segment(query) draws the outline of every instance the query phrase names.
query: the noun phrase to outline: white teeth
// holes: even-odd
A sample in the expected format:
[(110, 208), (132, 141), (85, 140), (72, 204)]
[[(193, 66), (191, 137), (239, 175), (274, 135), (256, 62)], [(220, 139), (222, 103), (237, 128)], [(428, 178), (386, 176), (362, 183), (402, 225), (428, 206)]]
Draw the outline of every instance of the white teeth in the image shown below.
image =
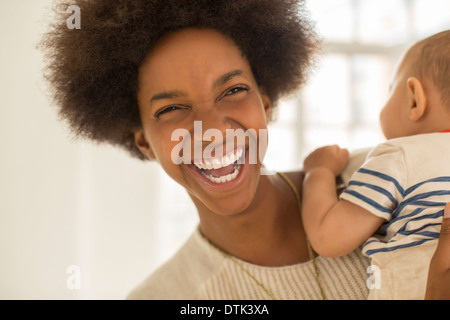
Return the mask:
[(235, 179), (239, 173), (240, 169), (240, 166), (236, 166), (234, 172), (225, 176), (217, 177), (213, 177), (204, 173), (203, 174), (206, 178), (215, 183), (224, 183)]
[(198, 168), (203, 170), (208, 169), (217, 169), (228, 166), (229, 165), (235, 162), (241, 157), (243, 153), (243, 149), (239, 148), (236, 152), (233, 152), (226, 155), (220, 159), (217, 158), (205, 160), (204, 159), (202, 163), (194, 163), (194, 165)]
[(244, 148), (240, 148), (236, 151), (232, 152), (219, 159), (218, 158), (205, 160), (201, 163), (194, 163), (195, 166), (200, 169), (203, 170), (219, 169), (223, 167), (226, 167), (235, 163), (233, 173), (224, 176), (218, 177), (214, 177), (210, 175), (205, 172), (201, 172), (206, 178), (215, 183), (224, 183), (235, 179), (239, 173), (241, 167), (240, 164), (242, 164), (240, 161), (243, 154)]
[(220, 161), (221, 160), (216, 159), (215, 158), (212, 162), (213, 169), (218, 169), (222, 167), (222, 165)]

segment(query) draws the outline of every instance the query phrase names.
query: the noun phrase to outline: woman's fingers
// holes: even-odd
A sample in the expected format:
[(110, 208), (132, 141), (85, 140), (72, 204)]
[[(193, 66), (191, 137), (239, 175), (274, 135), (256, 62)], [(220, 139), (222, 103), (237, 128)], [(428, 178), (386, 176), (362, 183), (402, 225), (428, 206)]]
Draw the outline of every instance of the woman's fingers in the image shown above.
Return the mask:
[(426, 299), (441, 299), (450, 300), (450, 203), (447, 203), (444, 213), (438, 245), (430, 264), (427, 286)]

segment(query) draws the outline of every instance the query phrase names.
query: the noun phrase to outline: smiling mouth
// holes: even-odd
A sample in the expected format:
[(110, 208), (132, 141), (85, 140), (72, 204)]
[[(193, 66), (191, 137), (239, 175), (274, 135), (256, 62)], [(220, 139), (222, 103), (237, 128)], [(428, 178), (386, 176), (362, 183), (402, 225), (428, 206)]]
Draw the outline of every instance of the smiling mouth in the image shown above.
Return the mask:
[(238, 148), (232, 152), (227, 154), (221, 158), (208, 159), (204, 159), (201, 163), (197, 162), (194, 162), (194, 165), (197, 171), (200, 173), (210, 181), (219, 184), (228, 182), (234, 180), (238, 175), (244, 161), (245, 151), (244, 153), (245, 148), (241, 147), (242, 148)]

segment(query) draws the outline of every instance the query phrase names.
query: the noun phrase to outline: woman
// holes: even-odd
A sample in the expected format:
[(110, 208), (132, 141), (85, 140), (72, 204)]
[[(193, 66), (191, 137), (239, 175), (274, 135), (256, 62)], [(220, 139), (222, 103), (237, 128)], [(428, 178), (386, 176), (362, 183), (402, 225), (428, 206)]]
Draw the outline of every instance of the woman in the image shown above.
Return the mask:
[[(318, 44), (300, 2), (289, 0), (184, 1), (166, 0), (117, 1), (111, 2), (85, 0), (77, 3), (81, 11), (81, 30), (68, 30), (64, 19), (55, 25), (44, 41), (49, 57), (49, 79), (54, 87), (61, 114), (79, 136), (120, 146), (139, 158), (158, 161), (167, 174), (187, 190), (198, 211), (200, 222), (198, 229), (176, 255), (130, 294), (130, 299), (366, 299), (367, 261), (358, 250), (340, 259), (317, 258), (310, 249), (302, 226), (299, 195), (303, 177), (301, 172), (261, 176), (262, 156), (250, 163), (252, 141), (261, 146), (261, 137), (279, 98), (296, 90), (304, 81)], [(226, 148), (226, 136), (230, 132), (255, 132), (232, 148)], [(215, 147), (214, 155), (204, 156), (212, 143)], [(213, 129), (215, 139), (208, 138), (207, 131)], [(182, 141), (173, 135), (183, 131)], [(207, 161), (212, 159), (218, 161), (215, 167)], [(199, 122), (201, 126), (200, 133), (195, 130)]]

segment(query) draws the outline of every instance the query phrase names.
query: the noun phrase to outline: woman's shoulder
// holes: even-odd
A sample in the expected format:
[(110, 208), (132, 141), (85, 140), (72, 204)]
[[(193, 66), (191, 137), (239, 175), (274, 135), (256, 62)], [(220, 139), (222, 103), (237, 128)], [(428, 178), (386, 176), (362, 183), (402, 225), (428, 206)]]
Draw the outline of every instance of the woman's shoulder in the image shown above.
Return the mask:
[(208, 255), (216, 253), (208, 253), (208, 245), (203, 238), (199, 230), (196, 230), (174, 256), (157, 269), (135, 288), (131, 291), (127, 297), (128, 300), (165, 300), (188, 299), (194, 299), (198, 290), (210, 276), (214, 274), (215, 270), (214, 266), (209, 263), (210, 259)]
[(280, 172), (283, 174), (293, 183), (297, 190), (297, 191), (301, 193), (304, 175), (303, 171), (300, 169), (296, 170), (292, 170)]

